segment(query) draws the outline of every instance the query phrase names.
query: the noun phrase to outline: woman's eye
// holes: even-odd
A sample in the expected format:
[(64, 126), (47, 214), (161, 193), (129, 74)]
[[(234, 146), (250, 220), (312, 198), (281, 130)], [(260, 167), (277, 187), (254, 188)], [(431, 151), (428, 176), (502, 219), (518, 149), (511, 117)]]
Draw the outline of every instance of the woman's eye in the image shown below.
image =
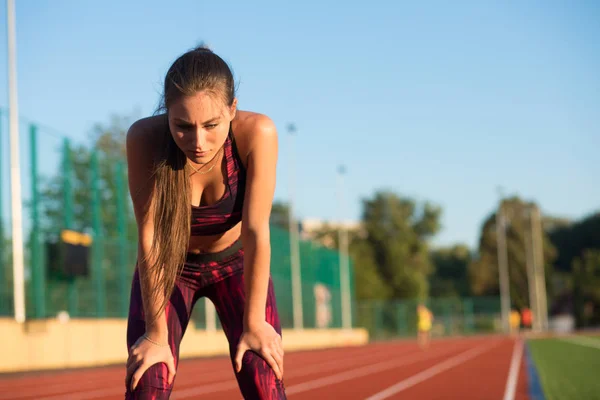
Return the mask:
[(206, 125), (207, 130), (208, 129), (212, 129), (214, 128), (219, 124), (208, 124), (210, 125)]

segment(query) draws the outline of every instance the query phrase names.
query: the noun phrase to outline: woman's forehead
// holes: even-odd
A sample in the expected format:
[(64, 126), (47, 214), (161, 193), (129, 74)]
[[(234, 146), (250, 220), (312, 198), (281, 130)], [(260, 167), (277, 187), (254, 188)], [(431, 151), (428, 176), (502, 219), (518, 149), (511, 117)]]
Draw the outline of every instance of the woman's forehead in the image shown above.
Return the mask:
[(203, 91), (191, 96), (182, 96), (171, 104), (169, 108), (169, 113), (172, 118), (176, 118), (188, 120), (189, 122), (202, 123), (223, 115), (226, 107), (222, 99), (213, 93)]

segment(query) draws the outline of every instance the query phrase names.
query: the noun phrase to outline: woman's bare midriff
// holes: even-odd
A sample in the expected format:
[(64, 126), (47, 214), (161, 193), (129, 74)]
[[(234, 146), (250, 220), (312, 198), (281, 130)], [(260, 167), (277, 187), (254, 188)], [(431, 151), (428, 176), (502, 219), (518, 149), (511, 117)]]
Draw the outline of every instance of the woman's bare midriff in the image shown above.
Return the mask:
[(191, 236), (188, 248), (188, 252), (193, 253), (215, 253), (223, 250), (227, 248), (240, 238), (241, 234), (241, 222), (223, 234), (207, 236)]

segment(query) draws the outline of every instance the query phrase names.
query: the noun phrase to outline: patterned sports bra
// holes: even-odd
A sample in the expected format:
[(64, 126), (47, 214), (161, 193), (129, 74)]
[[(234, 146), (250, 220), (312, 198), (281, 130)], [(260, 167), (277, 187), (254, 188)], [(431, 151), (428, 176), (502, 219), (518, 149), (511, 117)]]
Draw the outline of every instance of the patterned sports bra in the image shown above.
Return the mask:
[(236, 147), (233, 133), (230, 129), (226, 140), (224, 144), (224, 153), (227, 175), (225, 192), (220, 200), (213, 204), (204, 206), (192, 206), (191, 219), (191, 236), (204, 236), (221, 234), (229, 230), (241, 221), (244, 197), (245, 193), (246, 171)]

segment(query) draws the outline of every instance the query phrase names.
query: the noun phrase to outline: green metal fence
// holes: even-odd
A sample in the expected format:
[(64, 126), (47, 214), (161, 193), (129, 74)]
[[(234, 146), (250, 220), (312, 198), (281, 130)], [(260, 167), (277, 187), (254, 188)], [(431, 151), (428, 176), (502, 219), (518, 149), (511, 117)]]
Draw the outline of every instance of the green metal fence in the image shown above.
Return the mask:
[[(432, 331), (433, 336), (451, 336), (501, 332), (501, 315), (499, 298), (493, 297), (477, 297), (475, 298), (434, 298), (423, 302), (434, 315)], [(402, 337), (414, 337), (417, 333), (417, 300), (398, 300), (394, 301), (361, 301), (356, 310), (356, 324), (369, 330), (370, 338), (375, 340)]]
[[(86, 147), (38, 126), (24, 122), (20, 127), (21, 132), (29, 132), (26, 136), (21, 135), (23, 192), (26, 283), (26, 314), (28, 318), (52, 318), (62, 311), (67, 311), (71, 317), (92, 318), (127, 317), (130, 285), (136, 259), (137, 243), (135, 221), (128, 192), (125, 162), (121, 156)], [(341, 301), (338, 252), (302, 240), (300, 247), (304, 327), (310, 328), (318, 325), (318, 317), (322, 326), (341, 327)], [(90, 234), (93, 240), (90, 250), (90, 274), (74, 279), (61, 276), (50, 269), (48, 243), (57, 238), (61, 229), (69, 229)], [(271, 234), (272, 250), (271, 269), (282, 326), (291, 329), (293, 318), (289, 234), (273, 225)], [(13, 314), (12, 265), (8, 224), (7, 190), (0, 194), (0, 213), (3, 229), (0, 233), (0, 273), (3, 282), (0, 288), (0, 315), (9, 316)], [(9, 164), (6, 114), (0, 116), (0, 176), (5, 183)], [(200, 327), (205, 326), (204, 300), (196, 304), (193, 319)], [(324, 290), (327, 294), (320, 303), (317, 298)], [(329, 316), (323, 317), (323, 306)]]

